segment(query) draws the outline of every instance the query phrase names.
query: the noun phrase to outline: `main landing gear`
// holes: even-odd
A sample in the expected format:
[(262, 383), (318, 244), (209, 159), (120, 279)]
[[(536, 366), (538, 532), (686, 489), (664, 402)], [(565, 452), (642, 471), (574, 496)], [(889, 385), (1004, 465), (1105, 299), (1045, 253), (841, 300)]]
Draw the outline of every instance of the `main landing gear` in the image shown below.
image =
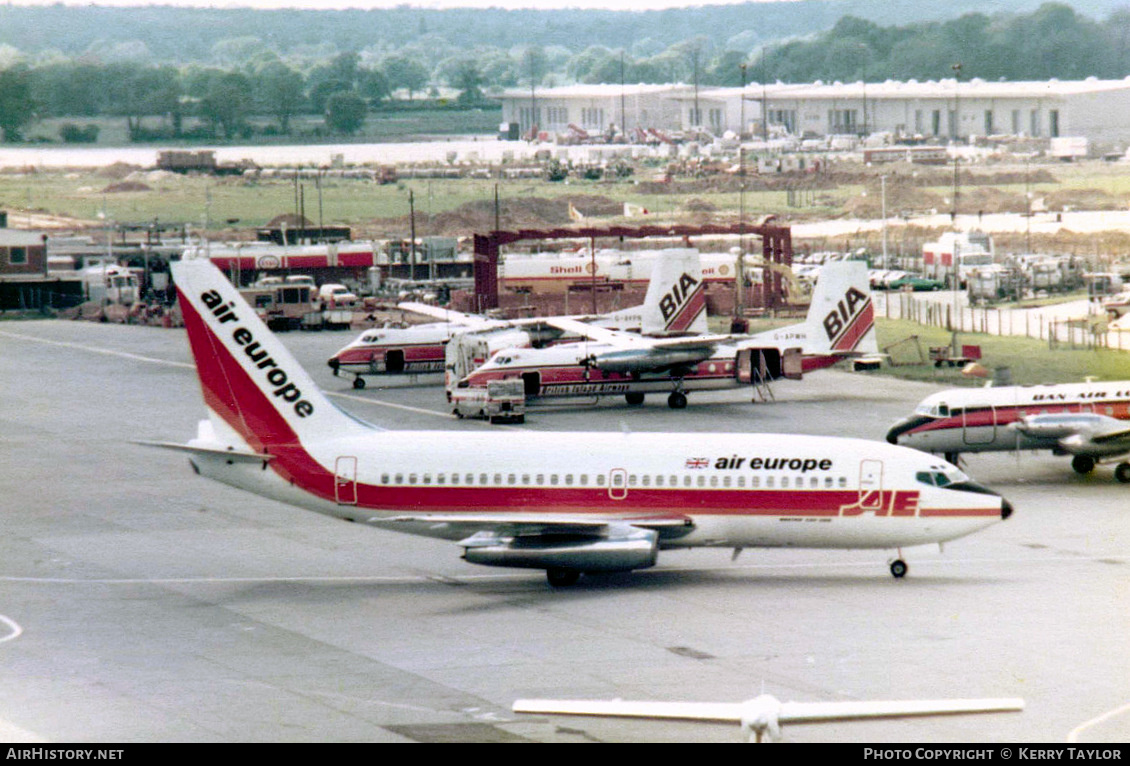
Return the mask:
[(547, 582), (554, 587), (568, 587), (576, 584), (580, 580), (581, 572), (577, 570), (557, 567), (546, 570)]
[(673, 391), (668, 398), (668, 406), (672, 409), (684, 409), (687, 405), (687, 398), (685, 394), (680, 391)]
[[(681, 391), (675, 390), (668, 397), (668, 406), (672, 409), (684, 409), (687, 405), (687, 396)], [(645, 394), (641, 392), (631, 392), (625, 394), (626, 403), (630, 406), (641, 406), (644, 402)]]
[(1090, 473), (1094, 470), (1096, 463), (1095, 459), (1087, 456), (1079, 455), (1072, 458), (1072, 467), (1075, 472), (1081, 474), (1086, 474)]
[[(1082, 455), (1076, 455), (1072, 460), (1071, 464), (1074, 471), (1082, 475), (1090, 474), (1096, 466), (1097, 462), (1094, 458)], [(1120, 483), (1130, 483), (1130, 462), (1119, 462), (1115, 468), (1114, 475), (1115, 479)]]

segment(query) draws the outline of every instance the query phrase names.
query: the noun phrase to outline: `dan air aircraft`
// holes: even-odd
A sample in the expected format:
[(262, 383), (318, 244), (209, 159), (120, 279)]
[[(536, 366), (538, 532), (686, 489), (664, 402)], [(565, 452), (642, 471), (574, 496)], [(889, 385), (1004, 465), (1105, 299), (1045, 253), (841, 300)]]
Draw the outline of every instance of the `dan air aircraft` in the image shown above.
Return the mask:
[[(891, 444), (899, 444), (942, 455), (951, 463), (956, 463), (961, 453), (994, 451), (1049, 450), (1062, 455), (1072, 455), (1072, 468), (1080, 474), (1090, 473), (1098, 463), (1123, 457), (1130, 453), (1130, 381), (951, 389), (931, 395), (918, 404), (913, 415), (901, 420), (889, 429), (887, 439)], [(1130, 482), (1130, 462), (1120, 461), (1113, 472), (1117, 480), (1124, 483)]]
[[(174, 263), (173, 273), (208, 415), (189, 444), (159, 445), (187, 452), (197, 473), (259, 495), (349, 521), (457, 542), (470, 563), (546, 570), (551, 585), (573, 585), (582, 573), (626, 571), (654, 566), (661, 550), (707, 546), (737, 549), (758, 546), (890, 549), (953, 540), (1008, 518), (1013, 509), (1000, 495), (974, 483), (954, 466), (912, 449), (856, 439), (785, 435), (687, 434), (528, 433), (390, 432), (362, 422), (334, 406), (220, 272), (205, 260)], [(890, 565), (892, 574), (901, 578), (908, 569), (900, 557)]]
[[(354, 375), (353, 386), (359, 390), (365, 387), (364, 375), (419, 374), (445, 371), (445, 348), (454, 335), (465, 333), (499, 333), (507, 345), (540, 345), (559, 341), (567, 331), (550, 325), (540, 318), (515, 320), (498, 319), (454, 311), (424, 304), (410, 302), (398, 304), (400, 308), (436, 318), (441, 321), (402, 328), (379, 328), (367, 330), (327, 360), (335, 376), (342, 372)], [(616, 311), (590, 318), (574, 317), (603, 327), (650, 332), (662, 331), (678, 318), (673, 316), (670, 321), (655, 319), (659, 312), (657, 300), (670, 291), (685, 270), (693, 270), (702, 281), (698, 250), (679, 247), (658, 252), (644, 305)], [(705, 312), (699, 325), (686, 324), (681, 330), (705, 332)]]
[[(851, 261), (826, 265), (818, 278), (805, 322), (751, 336), (698, 335), (685, 337), (651, 338), (587, 326), (565, 319), (550, 319), (546, 322), (586, 337), (590, 342), (564, 344), (542, 349), (505, 348), (458, 382), (459, 387), (486, 387), (491, 380), (519, 377), (526, 382), (527, 399), (623, 395), (630, 406), (642, 404), (646, 394), (668, 392), (668, 405), (675, 409), (686, 408), (689, 391), (726, 389), (749, 384), (752, 378), (799, 377), (806, 371), (827, 367), (848, 356), (878, 353), (867, 269), (863, 262)], [(701, 282), (686, 276), (664, 297), (663, 314), (686, 316), (694, 311), (706, 315)], [(792, 356), (801, 357), (798, 366)]]

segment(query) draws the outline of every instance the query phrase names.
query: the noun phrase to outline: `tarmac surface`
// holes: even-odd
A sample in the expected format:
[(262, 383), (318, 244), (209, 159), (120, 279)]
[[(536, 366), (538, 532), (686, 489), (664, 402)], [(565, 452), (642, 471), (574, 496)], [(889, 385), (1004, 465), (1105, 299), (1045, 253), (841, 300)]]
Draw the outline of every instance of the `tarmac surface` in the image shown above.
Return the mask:
[[(724, 549), (662, 553), (655, 569), (582, 580), (578, 587), (552, 590), (541, 572), (478, 567), (461, 561), (458, 545), (342, 523), (197, 478), (182, 455), (131, 444), (132, 439), (186, 441), (204, 412), (183, 331), (59, 321), (6, 322), (0, 330), (0, 742), (268, 741), (545, 741), (741, 741), (737, 726), (511, 714), (514, 699), (536, 697), (738, 701), (766, 692), (786, 701), (1021, 696), (1024, 713), (790, 726), (783, 733), (792, 742), (1124, 742), (1130, 739), (1130, 502), (1108, 466), (1078, 477), (1065, 459), (1043, 454), (969, 456), (965, 470), (1007, 497), (1017, 510), (1012, 519), (944, 547), (906, 549), (909, 576), (893, 580), (883, 551), (746, 550), (736, 561)], [(688, 409), (671, 412), (660, 395), (631, 410), (615, 399), (593, 407), (530, 409), (526, 430), (657, 431), (657, 439), (678, 440), (677, 431), (813, 433), (882, 439), (889, 425), (937, 386), (831, 370), (774, 386), (775, 402), (752, 404), (748, 390), (691, 395)], [(291, 333), (284, 341), (340, 406), (388, 429), (516, 429), (450, 416), (440, 386), (370, 384), (363, 392), (331, 374), (324, 362), (352, 333)]]

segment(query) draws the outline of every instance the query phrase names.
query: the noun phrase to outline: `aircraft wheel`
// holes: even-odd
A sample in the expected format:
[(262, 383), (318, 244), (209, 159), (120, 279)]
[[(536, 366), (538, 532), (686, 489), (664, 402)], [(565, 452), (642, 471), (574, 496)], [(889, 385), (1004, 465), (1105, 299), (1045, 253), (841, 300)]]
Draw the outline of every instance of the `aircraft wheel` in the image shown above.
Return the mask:
[(1080, 474), (1087, 474), (1093, 471), (1095, 466), (1095, 460), (1089, 456), (1077, 455), (1072, 459), (1072, 467), (1074, 471)]
[(1130, 463), (1126, 462), (1122, 462), (1116, 466), (1114, 474), (1116, 479), (1121, 483), (1130, 483)]
[(891, 575), (897, 579), (904, 578), (908, 570), (907, 564), (902, 559), (897, 559), (890, 563), (890, 569)]
[(959, 457), (959, 453), (955, 452), (946, 452), (943, 456), (946, 461), (956, 466), (958, 463)]
[(645, 394), (640, 392), (630, 392), (625, 394), (625, 399), (628, 405), (633, 406), (638, 406), (643, 404), (645, 399)]
[(546, 571), (547, 579), (548, 583), (554, 587), (568, 587), (574, 585), (579, 581), (581, 573), (577, 570), (562, 568), (551, 568)]
[(687, 405), (687, 399), (686, 395), (677, 391), (669, 394), (668, 403), (669, 407), (673, 409), (684, 409)]
[(353, 384), (353, 388), (359, 390), (364, 389), (366, 385), (365, 380), (359, 376), (354, 379)]

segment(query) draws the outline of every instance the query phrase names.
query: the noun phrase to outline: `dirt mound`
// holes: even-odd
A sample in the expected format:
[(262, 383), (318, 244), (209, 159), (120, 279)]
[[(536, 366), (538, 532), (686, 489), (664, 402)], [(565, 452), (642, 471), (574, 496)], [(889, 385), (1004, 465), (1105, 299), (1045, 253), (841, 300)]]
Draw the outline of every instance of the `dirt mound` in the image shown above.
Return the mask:
[[(497, 222), (502, 229), (549, 228), (584, 222), (588, 218), (600, 219), (623, 214), (623, 203), (597, 195), (566, 195), (553, 198), (530, 197), (518, 199), (502, 199), (499, 203)], [(464, 236), (474, 233), (485, 233), (496, 228), (495, 204), (491, 198), (467, 203), (453, 210), (428, 217), (417, 214), (417, 231), (440, 236)], [(373, 222), (376, 227), (402, 235), (409, 228), (410, 222), (407, 216)], [(584, 218), (578, 221), (571, 218), (570, 207)]]
[(308, 219), (296, 215), (292, 213), (285, 213), (272, 218), (266, 225), (270, 228), (278, 228), (284, 225), (290, 228), (294, 228), (309, 227), (313, 225)]
[(713, 212), (717, 210), (717, 206), (707, 200), (696, 197), (692, 197), (683, 201), (680, 205), (680, 209), (690, 212)]
[(116, 163), (104, 166), (95, 171), (96, 175), (103, 177), (117, 179), (123, 179), (135, 172), (141, 170), (140, 166), (130, 164), (123, 162), (114, 162)]
[(1047, 193), (1044, 197), (1045, 207), (1049, 210), (1058, 211), (1067, 209), (1072, 210), (1085, 210), (1092, 211), (1125, 209), (1127, 205), (1126, 200), (1099, 189), (1070, 189)]
[[(939, 194), (924, 190), (912, 183), (888, 183), (886, 189), (886, 210), (889, 217), (929, 210), (939, 210), (947, 208), (950, 204)], [(879, 184), (872, 184), (864, 194), (858, 195), (849, 200), (844, 206), (845, 216), (852, 218), (882, 218), (883, 194)]]
[(959, 189), (959, 210), (964, 213), (1001, 213), (1008, 212), (1017, 213), (1024, 212), (1026, 208), (1026, 201), (1023, 193), (1009, 193), (993, 187), (977, 187), (969, 190)]
[(124, 182), (114, 183), (107, 186), (101, 191), (104, 193), (115, 193), (152, 191), (151, 187), (144, 183), (135, 181), (122, 181)]

